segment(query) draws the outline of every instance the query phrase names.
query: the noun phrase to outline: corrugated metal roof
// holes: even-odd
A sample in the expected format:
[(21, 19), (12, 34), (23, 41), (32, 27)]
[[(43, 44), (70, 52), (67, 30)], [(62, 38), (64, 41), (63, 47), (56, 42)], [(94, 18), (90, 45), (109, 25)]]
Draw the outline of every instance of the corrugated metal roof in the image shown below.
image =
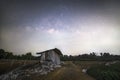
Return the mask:
[(41, 52), (35, 53), (37, 54), (48, 53), (46, 52), (52, 51), (52, 50), (56, 52), (57, 54), (62, 55), (62, 53), (59, 49), (55, 48), (53, 49), (52, 49)]

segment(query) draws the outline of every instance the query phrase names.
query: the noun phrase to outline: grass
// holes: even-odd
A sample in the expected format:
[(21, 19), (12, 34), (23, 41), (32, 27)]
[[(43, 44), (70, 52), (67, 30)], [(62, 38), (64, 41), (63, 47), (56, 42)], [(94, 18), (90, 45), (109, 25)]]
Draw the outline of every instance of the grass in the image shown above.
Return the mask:
[(88, 69), (93, 66), (100, 65), (106, 63), (103, 61), (73, 61), (73, 63), (79, 66), (83, 69)]
[(88, 72), (87, 70), (88, 74), (92, 76), (98, 80), (120, 80), (120, 62), (117, 63), (113, 64), (112, 64), (108, 66), (103, 65), (99, 65), (92, 67), (89, 69), (88, 68)]

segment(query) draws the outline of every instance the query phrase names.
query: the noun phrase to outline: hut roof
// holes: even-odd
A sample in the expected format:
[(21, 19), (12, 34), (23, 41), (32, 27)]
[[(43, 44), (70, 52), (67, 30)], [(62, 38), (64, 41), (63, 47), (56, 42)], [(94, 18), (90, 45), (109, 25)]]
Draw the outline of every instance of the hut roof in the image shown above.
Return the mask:
[(35, 53), (38, 54), (46, 53), (50, 51), (55, 51), (58, 55), (62, 55), (62, 53), (59, 49), (55, 48), (54, 49), (46, 50), (46, 51)]

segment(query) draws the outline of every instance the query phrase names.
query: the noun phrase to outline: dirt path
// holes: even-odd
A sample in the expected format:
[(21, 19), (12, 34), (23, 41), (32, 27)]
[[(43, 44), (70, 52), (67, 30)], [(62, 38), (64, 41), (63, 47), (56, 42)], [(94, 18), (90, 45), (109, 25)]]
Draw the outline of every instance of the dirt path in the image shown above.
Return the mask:
[(42, 76), (35, 75), (36, 77), (32, 79), (35, 80), (96, 80), (86, 74), (82, 72), (82, 69), (78, 66), (74, 64), (71, 62), (67, 62), (64, 66), (60, 68), (55, 70), (55, 71), (49, 73), (49, 74)]

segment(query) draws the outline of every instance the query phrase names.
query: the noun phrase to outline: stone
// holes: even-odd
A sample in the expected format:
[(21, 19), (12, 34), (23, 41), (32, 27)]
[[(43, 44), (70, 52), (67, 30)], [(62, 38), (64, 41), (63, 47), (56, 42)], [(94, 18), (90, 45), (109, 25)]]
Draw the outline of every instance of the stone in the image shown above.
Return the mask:
[(50, 72), (54, 70), (56, 68), (62, 67), (60, 66), (62, 65), (57, 65), (49, 61), (45, 61), (47, 62), (43, 62), (43, 64), (38, 64), (40, 63), (36, 64), (29, 66), (31, 65), (25, 65), (27, 66), (23, 65), (25, 66), (21, 66), (16, 69), (15, 69), (12, 71), (6, 74), (0, 76), (0, 80), (14, 80), (21, 79), (25, 77), (29, 77), (31, 75), (35, 73), (37, 73), (41, 75), (46, 75)]
[(87, 72), (87, 69), (82, 69), (82, 72), (85, 73)]

